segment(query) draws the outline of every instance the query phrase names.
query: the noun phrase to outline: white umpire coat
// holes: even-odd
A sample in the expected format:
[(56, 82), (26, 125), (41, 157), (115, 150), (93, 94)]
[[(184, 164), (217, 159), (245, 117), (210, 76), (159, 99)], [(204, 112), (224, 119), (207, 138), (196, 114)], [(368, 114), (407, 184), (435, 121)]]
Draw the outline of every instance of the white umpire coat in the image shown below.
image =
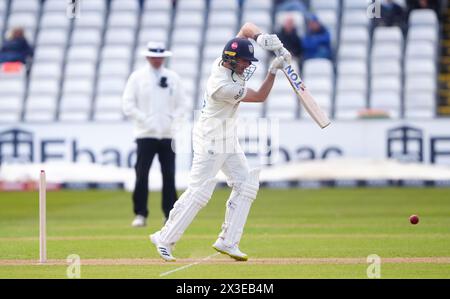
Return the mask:
[[(189, 116), (188, 112), (189, 105), (188, 100), (183, 89), (180, 77), (173, 71), (162, 67), (158, 70), (153, 69), (149, 64), (131, 73), (126, 85), (122, 98), (122, 106), (124, 114), (134, 121), (134, 135), (136, 139), (143, 138), (174, 138), (175, 133), (173, 125), (175, 121), (185, 121)], [(164, 88), (160, 86), (161, 77), (166, 77), (168, 86)]]

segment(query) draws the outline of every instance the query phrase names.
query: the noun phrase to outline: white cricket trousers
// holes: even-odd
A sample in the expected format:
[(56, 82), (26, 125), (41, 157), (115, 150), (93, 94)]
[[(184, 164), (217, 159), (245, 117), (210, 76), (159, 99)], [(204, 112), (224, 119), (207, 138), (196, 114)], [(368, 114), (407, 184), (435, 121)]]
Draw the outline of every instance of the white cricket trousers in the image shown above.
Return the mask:
[[(188, 189), (183, 193), (175, 204), (164, 227), (161, 229), (159, 238), (162, 243), (169, 244), (174, 244), (180, 239), (185, 230), (193, 220), (200, 209), (206, 205), (211, 197), (217, 182), (215, 178), (220, 169), (226, 175), (228, 185), (233, 186), (233, 191), (229, 201), (227, 204), (227, 211), (221, 237), (225, 238), (227, 223), (233, 222), (237, 223), (237, 227), (231, 226), (233, 232), (229, 232), (232, 240), (229, 245), (233, 245), (238, 243), (252, 202), (254, 198), (248, 201), (242, 201), (245, 206), (241, 208), (233, 202), (241, 202), (237, 191), (240, 185), (244, 184), (248, 181), (249, 175), (249, 167), (244, 153), (241, 148), (237, 139), (232, 139), (227, 141), (226, 145), (217, 143), (205, 142), (199, 138), (193, 138), (194, 150), (194, 155), (189, 180)], [(236, 213), (228, 210), (235, 209), (244, 211), (242, 215), (232, 216)], [(232, 221), (233, 217), (238, 217), (240, 221)], [(256, 197), (256, 193), (251, 197)]]

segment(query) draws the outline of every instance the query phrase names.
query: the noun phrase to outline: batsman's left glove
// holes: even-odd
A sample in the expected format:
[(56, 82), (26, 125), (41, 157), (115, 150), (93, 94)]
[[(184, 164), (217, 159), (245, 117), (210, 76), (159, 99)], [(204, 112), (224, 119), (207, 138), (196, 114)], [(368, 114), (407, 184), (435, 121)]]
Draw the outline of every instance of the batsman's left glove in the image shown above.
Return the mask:
[(256, 41), (259, 46), (263, 49), (270, 51), (274, 51), (279, 49), (283, 47), (282, 43), (279, 39), (276, 34), (261, 34), (257, 37)]

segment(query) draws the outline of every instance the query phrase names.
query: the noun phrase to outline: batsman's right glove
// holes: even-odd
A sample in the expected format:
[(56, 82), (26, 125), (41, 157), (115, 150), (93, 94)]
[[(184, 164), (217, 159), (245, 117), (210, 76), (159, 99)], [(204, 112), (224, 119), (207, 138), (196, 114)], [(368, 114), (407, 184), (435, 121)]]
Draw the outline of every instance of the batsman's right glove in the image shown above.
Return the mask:
[(284, 57), (283, 56), (279, 56), (275, 58), (274, 58), (270, 65), (268, 72), (274, 75), (276, 75), (276, 72), (284, 67), (284, 63), (286, 62)]
[(289, 65), (291, 62), (292, 57), (290, 53), (286, 48), (282, 47), (282, 48), (276, 51), (275, 51), (277, 55), (277, 56), (281, 56), (284, 57), (285, 60)]

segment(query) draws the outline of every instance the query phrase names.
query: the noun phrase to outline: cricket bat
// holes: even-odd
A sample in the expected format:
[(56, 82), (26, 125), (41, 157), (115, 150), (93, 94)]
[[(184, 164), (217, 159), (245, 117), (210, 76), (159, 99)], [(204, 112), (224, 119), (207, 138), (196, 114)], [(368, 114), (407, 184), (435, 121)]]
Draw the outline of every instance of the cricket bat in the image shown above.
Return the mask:
[[(291, 64), (285, 62), (284, 66), (282, 70), (289, 82), (301, 103), (308, 113), (314, 120), (322, 129), (326, 127), (331, 123), (328, 117), (325, 113), (320, 107), (314, 99), (306, 87), (300, 76), (294, 69)], [(279, 56), (279, 52), (275, 51), (275, 55)]]

